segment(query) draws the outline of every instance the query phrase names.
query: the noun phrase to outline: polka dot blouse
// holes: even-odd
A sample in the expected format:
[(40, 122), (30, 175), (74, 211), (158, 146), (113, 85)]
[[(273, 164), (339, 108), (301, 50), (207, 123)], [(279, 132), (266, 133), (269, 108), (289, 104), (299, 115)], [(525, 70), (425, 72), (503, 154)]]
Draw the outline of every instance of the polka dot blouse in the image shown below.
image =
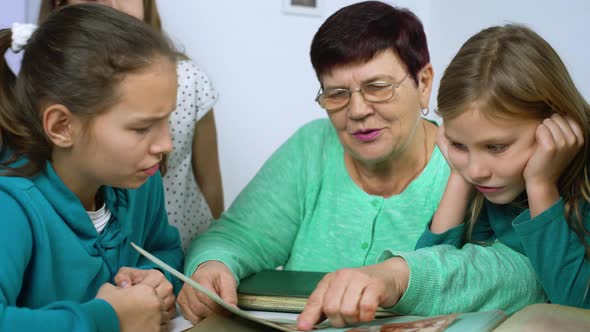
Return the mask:
[(204, 197), (197, 185), (192, 169), (192, 142), (196, 123), (212, 108), (218, 99), (218, 94), (205, 72), (196, 64), (189, 60), (178, 61), (177, 68), (178, 79), (177, 110), (170, 115), (170, 129), (174, 148), (168, 159), (167, 173), (163, 179), (168, 217), (170, 224), (178, 228), (184, 251), (189, 246), (192, 239), (199, 233), (205, 231), (212, 220), (212, 215)]

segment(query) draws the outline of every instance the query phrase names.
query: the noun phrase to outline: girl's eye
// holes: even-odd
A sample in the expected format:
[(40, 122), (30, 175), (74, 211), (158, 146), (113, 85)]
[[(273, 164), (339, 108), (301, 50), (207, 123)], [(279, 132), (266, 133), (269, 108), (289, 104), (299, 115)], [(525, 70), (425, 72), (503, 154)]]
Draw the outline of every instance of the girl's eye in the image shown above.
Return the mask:
[(465, 151), (467, 150), (466, 146), (460, 143), (452, 142), (450, 143), (453, 148), (458, 150), (461, 151)]
[(500, 153), (505, 151), (508, 147), (508, 145), (506, 144), (493, 144), (487, 146), (488, 151), (492, 153)]
[(149, 131), (150, 127), (145, 127), (141, 128), (137, 128), (131, 129), (134, 131), (139, 134), (145, 134)]

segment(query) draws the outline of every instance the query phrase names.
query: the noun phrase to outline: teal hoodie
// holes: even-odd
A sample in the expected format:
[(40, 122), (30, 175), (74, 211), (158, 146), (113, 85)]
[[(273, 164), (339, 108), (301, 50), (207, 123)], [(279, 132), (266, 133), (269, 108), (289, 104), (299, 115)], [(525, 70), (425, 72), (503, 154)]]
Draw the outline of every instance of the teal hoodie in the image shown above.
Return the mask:
[[(519, 208), (510, 204), (502, 205), (494, 204), (486, 200), (483, 208), (473, 229), (472, 240), (476, 242), (492, 242), (497, 239), (514, 250), (528, 257), (550, 301), (557, 304), (586, 308), (590, 308), (590, 262), (586, 257), (584, 244), (575, 232), (569, 227), (564, 214), (565, 205), (562, 198), (536, 217), (531, 218), (529, 209)], [(465, 243), (463, 237), (465, 230), (465, 224), (454, 227), (441, 234), (431, 233), (429, 224), (417, 243), (417, 249), (442, 244), (448, 244), (461, 248)], [(590, 229), (590, 204), (583, 202), (582, 209), (583, 222), (586, 230)], [(590, 243), (590, 236), (586, 236), (586, 243)]]
[[(119, 321), (113, 308), (105, 300), (95, 299), (98, 290), (105, 282), (113, 283), (114, 276), (121, 267), (135, 267), (149, 269), (155, 267), (131, 247), (131, 241), (142, 246), (178, 270), (184, 262), (178, 231), (168, 224), (164, 203), (162, 182), (159, 173), (149, 179), (140, 188), (132, 190), (102, 187), (101, 191), (112, 216), (106, 228), (99, 235), (80, 201), (64, 184), (48, 162), (45, 171), (32, 178), (0, 176), (0, 331), (119, 331)], [(167, 274), (177, 293), (182, 285)]]

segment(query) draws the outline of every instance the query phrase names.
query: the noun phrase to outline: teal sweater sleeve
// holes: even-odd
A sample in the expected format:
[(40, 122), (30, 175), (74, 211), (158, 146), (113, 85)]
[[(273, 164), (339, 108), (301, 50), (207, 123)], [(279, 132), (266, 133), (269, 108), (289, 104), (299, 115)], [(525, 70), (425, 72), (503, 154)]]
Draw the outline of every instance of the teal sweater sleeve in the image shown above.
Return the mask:
[[(416, 243), (416, 249), (443, 244), (448, 244), (460, 249), (465, 243), (465, 237), (466, 225), (463, 223), (444, 232), (439, 234), (435, 234), (430, 231), (431, 221)], [(476, 223), (473, 228), (471, 239), (474, 242), (491, 242), (495, 239), (494, 232), (489, 222), (489, 217), (484, 204), (481, 210)]]
[(299, 199), (302, 197), (300, 185), (305, 175), (306, 141), (305, 136), (299, 131), (279, 148), (265, 163), (261, 169), (239, 195), (229, 209), (222, 214), (221, 218), (213, 222), (207, 232), (197, 237), (192, 243), (187, 252), (185, 266), (185, 274), (191, 276), (200, 263), (210, 260), (222, 261), (232, 272), (237, 280), (263, 269), (271, 269), (284, 264), (288, 258), (302, 218), (301, 213), (303, 202)]
[(436, 234), (430, 231), (431, 222), (427, 224), (426, 228), (418, 240), (416, 244), (415, 249), (420, 249), (425, 247), (429, 247), (437, 245), (446, 244), (451, 245), (455, 247), (460, 248), (462, 244), (462, 236), (464, 232), (465, 226), (463, 223), (442, 233)]
[(0, 218), (0, 244), (0, 295), (0, 331), (34, 331), (54, 332), (70, 331), (95, 332), (119, 331), (119, 321), (113, 308), (106, 302), (98, 298), (82, 304), (69, 301), (56, 302), (44, 307), (34, 309), (17, 307), (18, 296), (28, 263), (31, 259), (32, 251), (32, 230), (29, 226), (28, 217), (20, 205), (11, 197), (0, 190), (0, 205), (2, 209), (2, 218)]
[(460, 249), (447, 245), (441, 245), (425, 248), (411, 252), (385, 252), (381, 260), (396, 256), (400, 256), (406, 260), (410, 269), (410, 277), (407, 289), (400, 300), (391, 310), (401, 314), (409, 314), (427, 316), (464, 312), (500, 309), (511, 314), (532, 303), (546, 302), (545, 294), (537, 279), (529, 261), (525, 256), (499, 242), (489, 246), (467, 244)]
[[(514, 228), (518, 234), (525, 251), (531, 262), (549, 298), (552, 303), (586, 308), (590, 308), (590, 292), (588, 288), (590, 284), (590, 262), (585, 255), (585, 247), (580, 239), (567, 223), (564, 214), (564, 203), (562, 198), (551, 207), (531, 220), (529, 210), (523, 211), (513, 222)], [(585, 229), (590, 229), (590, 209), (589, 204), (585, 204), (582, 212)], [(586, 237), (586, 241), (590, 241), (590, 237)]]
[[(146, 200), (145, 204), (149, 207), (146, 217), (150, 219), (148, 226), (147, 235), (142, 246), (151, 253), (177, 270), (181, 270), (183, 266), (184, 255), (182, 250), (179, 233), (177, 229), (169, 224), (166, 213), (162, 181), (159, 172), (149, 180), (146, 188), (142, 188), (146, 194)], [(173, 285), (174, 293), (178, 294), (183, 284), (180, 280), (168, 272), (162, 270), (142, 255), (139, 260), (140, 268), (159, 269)]]

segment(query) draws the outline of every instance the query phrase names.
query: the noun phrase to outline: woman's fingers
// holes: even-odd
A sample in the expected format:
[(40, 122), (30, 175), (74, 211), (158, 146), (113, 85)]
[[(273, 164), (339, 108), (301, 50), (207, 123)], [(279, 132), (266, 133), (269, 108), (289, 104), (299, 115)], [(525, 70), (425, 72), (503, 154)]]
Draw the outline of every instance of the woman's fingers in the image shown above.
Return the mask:
[(374, 283), (370, 283), (367, 287), (364, 288), (363, 294), (358, 304), (359, 312), (359, 322), (368, 322), (374, 319), (377, 309), (381, 301), (381, 297), (384, 291), (384, 286)]
[(351, 324), (357, 323), (361, 321), (366, 322), (372, 320), (385, 291), (385, 287), (381, 279), (372, 277), (367, 271), (363, 271), (359, 269), (343, 269), (327, 275), (318, 285), (308, 300), (303, 312), (298, 319), (298, 328), (301, 330), (310, 330), (320, 319), (323, 313), (326, 315), (332, 325), (336, 327), (341, 327)]
[[(200, 317), (193, 311), (192, 304), (198, 302), (194, 293), (195, 290), (189, 285), (185, 284), (182, 289), (178, 297), (177, 303), (179, 303), (183, 317), (189, 321), (194, 324), (198, 323), (200, 321)], [(195, 297), (195, 299), (190, 299), (190, 297)]]
[(305, 331), (313, 329), (313, 326), (319, 321), (322, 316), (323, 310), (323, 302), (325, 293), (329, 285), (329, 280), (332, 276), (328, 274), (319, 282), (316, 288), (312, 293), (308, 299), (303, 311), (299, 316), (297, 320), (297, 329)]
[(340, 313), (342, 318), (347, 324), (351, 324), (358, 323), (360, 319), (360, 303), (363, 297), (365, 288), (366, 288), (369, 280), (358, 280), (355, 282), (353, 281), (349, 282), (347, 286), (342, 295), (340, 306)]

